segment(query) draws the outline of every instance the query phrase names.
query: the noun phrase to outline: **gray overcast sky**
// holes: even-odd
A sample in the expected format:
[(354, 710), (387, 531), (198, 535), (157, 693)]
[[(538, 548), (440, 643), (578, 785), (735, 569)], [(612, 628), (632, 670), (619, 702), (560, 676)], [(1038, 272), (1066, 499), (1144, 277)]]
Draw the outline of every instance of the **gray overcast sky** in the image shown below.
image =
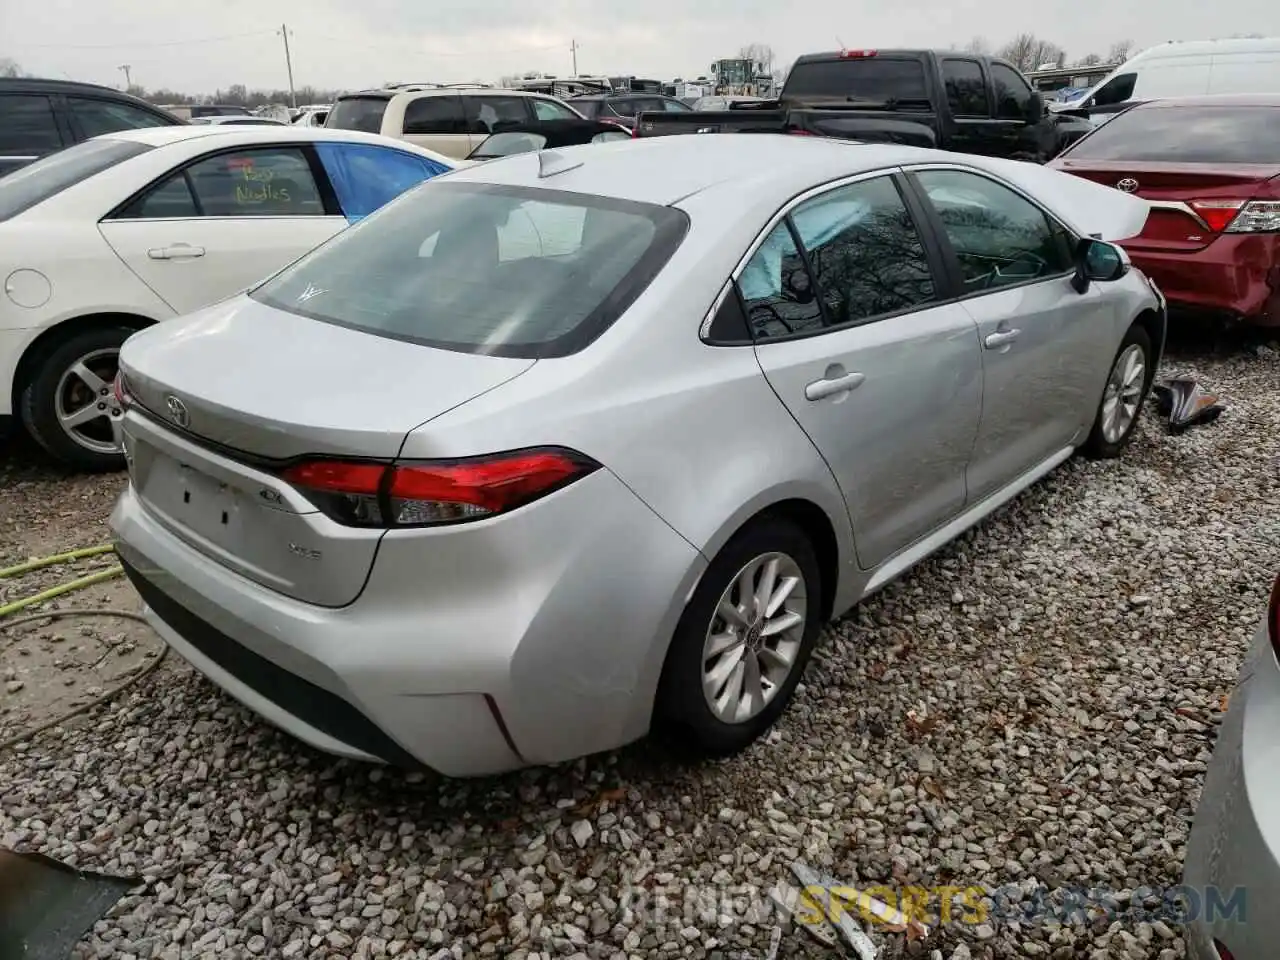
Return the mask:
[(1130, 37), (1139, 47), (1170, 39), (1197, 39), (1245, 33), (1280, 34), (1280, 4), (1275, 0), (1154, 0), (1099, 5), (1088, 0), (919, 0), (896, 3), (879, 0), (645, 0), (607, 3), (573, 0), (227, 0), (169, 4), (151, 0), (0, 0), (0, 57), (13, 57), (26, 72), (120, 85), (120, 64), (130, 63), (135, 83), (204, 93), (233, 83), (278, 88), (287, 86), (279, 23), (290, 26), (295, 83), (347, 89), (398, 80), (493, 80), (505, 73), (530, 70), (570, 74), (570, 39), (577, 39), (579, 73), (625, 74), (667, 79), (704, 74), (713, 59), (733, 56), (744, 43), (769, 42), (783, 67), (803, 52), (837, 47), (837, 39), (848, 47), (962, 45), (977, 34), (997, 44), (1024, 30), (1062, 46), (1071, 58), (1106, 50), (1113, 41)]

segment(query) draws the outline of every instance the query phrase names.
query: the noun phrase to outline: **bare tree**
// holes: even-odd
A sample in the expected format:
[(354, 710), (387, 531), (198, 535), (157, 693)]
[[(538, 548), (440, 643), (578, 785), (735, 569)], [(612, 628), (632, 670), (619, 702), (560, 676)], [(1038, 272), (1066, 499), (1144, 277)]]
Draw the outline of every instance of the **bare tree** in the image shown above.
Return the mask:
[(741, 59), (747, 59), (762, 66), (761, 74), (772, 75), (775, 55), (771, 45), (760, 43), (751, 43), (740, 48), (737, 56)]
[(963, 48), (964, 52), (982, 56), (990, 55), (991, 51), (991, 46), (989, 42), (986, 38), (979, 36), (975, 36), (966, 43)]
[(22, 72), (17, 62), (10, 58), (0, 58), (0, 77), (10, 78), (14, 78), (22, 76)]
[(1080, 59), (1076, 64), (1078, 66), (1091, 66), (1099, 64), (1103, 62), (1102, 56), (1092, 53)]
[(1030, 33), (1024, 33), (1019, 35), (1000, 49), (997, 56), (1010, 62), (1023, 72), (1029, 72), (1049, 63), (1061, 65), (1065, 62), (1065, 52), (1058, 46), (1048, 41), (1043, 40)]
[(1113, 43), (1107, 56), (1107, 62), (1114, 63), (1120, 63), (1129, 59), (1132, 53), (1134, 44), (1132, 40), (1128, 39), (1124, 39)]

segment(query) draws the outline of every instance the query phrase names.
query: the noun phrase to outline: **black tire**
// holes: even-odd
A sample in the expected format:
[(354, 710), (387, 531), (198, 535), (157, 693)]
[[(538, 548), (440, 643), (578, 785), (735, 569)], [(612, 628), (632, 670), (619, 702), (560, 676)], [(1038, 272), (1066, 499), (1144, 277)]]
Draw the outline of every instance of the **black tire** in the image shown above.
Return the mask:
[[(786, 708), (800, 682), (822, 624), (822, 592), (825, 588), (811, 542), (797, 526), (782, 518), (765, 516), (749, 524), (727, 543), (709, 565), (678, 623), (663, 669), (655, 712), (655, 730), (682, 753), (703, 757), (723, 757), (739, 752), (766, 732)], [(749, 562), (771, 552), (791, 557), (800, 571), (805, 589), (805, 621), (798, 651), (787, 676), (763, 710), (743, 722), (727, 723), (714, 715), (702, 689), (704, 641), (722, 596)]]
[(1085, 456), (1094, 459), (1110, 459), (1118, 457), (1130, 442), (1140, 419), (1155, 375), (1153, 349), (1148, 333), (1136, 322), (1127, 332), (1118, 349), (1108, 372), (1108, 383), (1120, 357), (1131, 347), (1136, 345), (1142, 349), (1144, 367), (1143, 382), (1133, 420), (1119, 437), (1113, 441), (1108, 441), (1104, 435), (1103, 422), (1104, 406), (1106, 402), (1106, 387), (1099, 403), (1091, 431), (1081, 449)]
[[(77, 361), (94, 354), (101, 354), (106, 360), (109, 351), (116, 351), (135, 330), (125, 327), (112, 326), (82, 330), (52, 345), (40, 359), (34, 372), (23, 388), (19, 401), (19, 413), (27, 432), (52, 458), (67, 466), (86, 472), (100, 472), (120, 470), (125, 466), (121, 453), (92, 450), (74, 440), (62, 427), (57, 416), (57, 392), (63, 376)], [(107, 397), (104, 401), (111, 405), (113, 398)]]

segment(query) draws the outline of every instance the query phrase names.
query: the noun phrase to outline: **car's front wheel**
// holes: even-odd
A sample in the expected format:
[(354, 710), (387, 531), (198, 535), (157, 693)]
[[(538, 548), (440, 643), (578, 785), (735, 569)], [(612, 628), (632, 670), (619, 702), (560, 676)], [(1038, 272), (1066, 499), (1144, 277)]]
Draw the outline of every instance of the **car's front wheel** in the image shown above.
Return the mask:
[(679, 745), (702, 755), (723, 756), (740, 751), (766, 731), (782, 713), (800, 681), (821, 624), (821, 580), (812, 545), (801, 529), (782, 518), (767, 517), (757, 520), (734, 536), (708, 566), (678, 625), (664, 668), (659, 694), (658, 719), (668, 732), (679, 735)]
[(125, 463), (113, 436), (112, 421), (121, 414), (113, 394), (112, 383), (117, 371), (120, 346), (135, 331), (122, 327), (107, 327), (85, 330), (67, 337), (44, 355), (22, 392), (20, 406), (21, 417), (28, 432), (53, 459), (80, 470), (101, 471), (122, 469)]
[(1154, 356), (1150, 337), (1142, 326), (1135, 323), (1128, 331), (1114, 358), (1090, 435), (1083, 446), (1084, 452), (1090, 457), (1105, 459), (1117, 457), (1129, 443), (1140, 418), (1143, 404), (1154, 375)]

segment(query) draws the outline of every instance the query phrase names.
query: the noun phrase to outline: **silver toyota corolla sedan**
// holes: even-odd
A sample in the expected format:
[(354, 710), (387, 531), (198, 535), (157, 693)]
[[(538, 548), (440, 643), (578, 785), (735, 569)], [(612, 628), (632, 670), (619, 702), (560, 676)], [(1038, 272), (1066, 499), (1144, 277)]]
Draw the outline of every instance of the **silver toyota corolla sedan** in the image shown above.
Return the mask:
[(514, 156), (442, 176), (355, 226), (243, 296), (136, 334), (121, 352), (121, 438), (131, 477), (111, 521), (119, 552), (162, 637), (197, 668), (260, 714), (315, 746), (351, 757), (422, 764), (451, 776), (484, 774), (616, 748), (661, 724), (711, 755), (740, 750), (774, 722), (794, 693), (820, 627), (971, 526), (1076, 452), (1116, 456), (1130, 438), (1165, 338), (1164, 301), (1110, 240), (1140, 231), (1146, 202), (1035, 165), (880, 145), (780, 136), (702, 136), (604, 144)]
[(1273, 912), (1280, 896), (1280, 712), (1280, 581), (1278, 577), (1273, 586), (1267, 613), (1244, 664), (1220, 730), (1187, 847), (1183, 886), (1189, 956), (1196, 960), (1270, 960), (1280, 953), (1280, 918)]

